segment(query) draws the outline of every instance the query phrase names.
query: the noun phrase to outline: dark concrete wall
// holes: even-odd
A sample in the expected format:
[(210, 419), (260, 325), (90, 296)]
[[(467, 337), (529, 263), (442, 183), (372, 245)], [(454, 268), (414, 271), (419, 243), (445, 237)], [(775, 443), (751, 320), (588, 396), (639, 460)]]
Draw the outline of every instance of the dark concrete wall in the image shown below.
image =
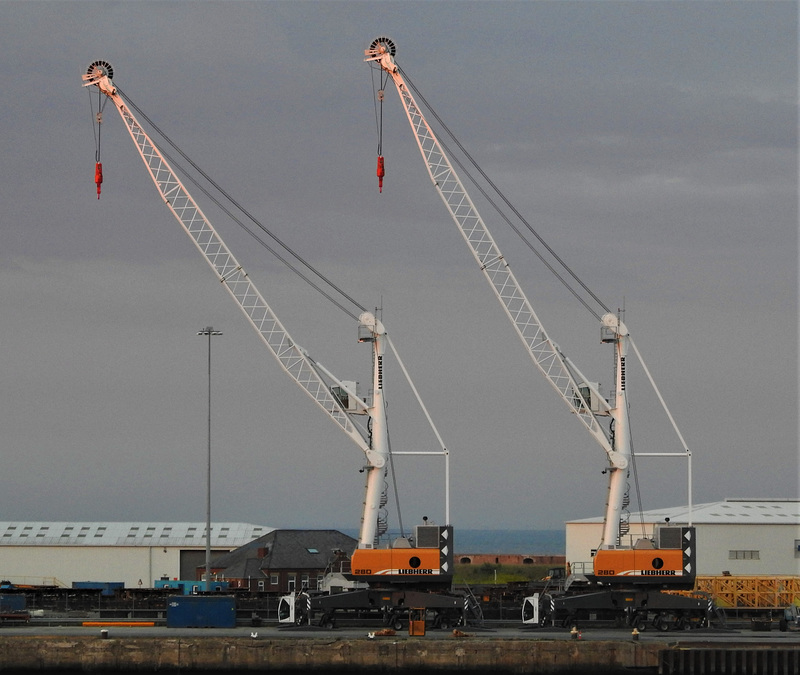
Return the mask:
[(32, 636), (0, 636), (0, 670), (165, 671), (183, 670), (340, 671), (351, 673), (443, 671), (547, 674), (552, 673), (617, 673), (629, 668), (645, 668), (639, 673), (657, 673), (660, 649), (667, 647), (664, 643), (642, 643), (630, 641), (593, 641), (498, 639), (473, 637), (437, 639), (402, 636), (350, 639), (293, 637), (276, 639), (231, 637), (123, 638)]

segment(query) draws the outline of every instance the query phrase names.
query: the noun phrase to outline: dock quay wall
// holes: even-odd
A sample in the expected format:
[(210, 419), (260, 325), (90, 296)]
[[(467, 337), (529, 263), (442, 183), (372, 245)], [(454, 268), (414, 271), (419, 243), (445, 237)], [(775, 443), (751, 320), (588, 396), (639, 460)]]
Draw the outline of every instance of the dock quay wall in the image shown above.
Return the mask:
[(279, 675), (298, 673), (410, 673), (429, 675), (454, 672), (538, 675), (584, 674), (611, 675), (634, 672), (643, 675), (706, 675), (738, 673), (749, 675), (796, 675), (800, 670), (800, 645), (754, 645), (746, 648), (719, 644), (692, 644), (661, 641), (640, 642), (631, 640), (584, 641), (509, 639), (475, 637), (430, 640), (408, 637), (267, 639), (223, 636), (99, 638), (92, 636), (0, 636), (0, 671), (17, 673), (54, 672), (198, 672), (257, 671)]
[(471, 638), (436, 639), (391, 637), (346, 639), (325, 638), (253, 639), (244, 637), (116, 638), (101, 639), (87, 636), (0, 636), (0, 671), (25, 672), (70, 671), (87, 672), (256, 671), (278, 673), (374, 673), (484, 673), (535, 674), (588, 673), (599, 675), (634, 671), (643, 674), (658, 673), (659, 653), (668, 646), (663, 643), (639, 643), (631, 641), (578, 641)]

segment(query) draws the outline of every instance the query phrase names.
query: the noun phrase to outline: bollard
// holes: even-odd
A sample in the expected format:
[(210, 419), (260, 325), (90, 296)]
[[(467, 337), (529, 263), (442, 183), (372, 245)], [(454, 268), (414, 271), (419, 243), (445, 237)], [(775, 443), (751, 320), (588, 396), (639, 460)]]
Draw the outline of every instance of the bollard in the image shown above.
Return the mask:
[(107, 639), (108, 637), (108, 631), (107, 629), (103, 629), (100, 631), (100, 635), (101, 639)]
[(639, 632), (637, 628), (635, 626), (634, 628), (631, 635), (632, 635), (632, 638), (634, 641), (638, 641), (639, 639)]

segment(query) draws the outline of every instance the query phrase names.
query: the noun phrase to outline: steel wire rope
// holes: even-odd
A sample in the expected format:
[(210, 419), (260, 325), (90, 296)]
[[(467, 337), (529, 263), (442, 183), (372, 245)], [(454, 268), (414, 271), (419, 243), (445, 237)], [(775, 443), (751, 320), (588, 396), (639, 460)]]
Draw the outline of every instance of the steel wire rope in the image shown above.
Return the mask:
[(356, 315), (339, 302), (278, 252), (265, 241), (254, 231), (239, 219), (194, 177), (189, 173), (167, 152), (162, 151), (163, 155), (169, 162), (183, 173), (187, 180), (191, 182), (213, 203), (270, 253), (310, 286), (351, 318), (358, 320)]
[[(329, 279), (295, 251), (281, 240), (205, 172), (167, 135), (123, 91), (117, 87), (119, 94), (180, 156), (228, 201), (297, 261), (321, 280), (363, 313), (367, 309)], [(304, 274), (234, 215), (189, 172), (165, 153), (165, 157), (183, 172), (182, 173), (227, 215), (268, 251), (304, 281), (351, 318), (358, 320), (357, 316)]]
[[(606, 313), (611, 311), (594, 292), (590, 289), (531, 225), (478, 164), (410, 79), (404, 70), (397, 66), (399, 70), (410, 87), (444, 131), (453, 141), (469, 162), (480, 174), (487, 183), (519, 220), (568, 274)], [(467, 168), (451, 151), (449, 158), (461, 169), (470, 181), (479, 191), (500, 216), (514, 231), (527, 246), (562, 284), (595, 318), (600, 319), (599, 314), (592, 309), (584, 298), (564, 279), (533, 245), (487, 193)], [(442, 146), (449, 151), (448, 147), (439, 139)]]
[(92, 125), (95, 143), (95, 162), (100, 162), (100, 148), (102, 121), (102, 116), (108, 97), (103, 95), (98, 88), (98, 95), (97, 110), (92, 106), (92, 91), (87, 89), (89, 96), (90, 109), (94, 121)]
[[(636, 460), (636, 455), (633, 449), (633, 432), (631, 427), (629, 410), (625, 410), (628, 417), (628, 426), (631, 448), (631, 472), (633, 475), (636, 498), (638, 506), (640, 526), (643, 536), (645, 531), (644, 512)], [(630, 406), (628, 403), (628, 409)]]
[(384, 76), (382, 69), (379, 73), (379, 85), (376, 89), (375, 80), (375, 75), (376, 69), (372, 68), (372, 75), (373, 100), (377, 139), (378, 137), (377, 152), (379, 156), (383, 154), (382, 148), (383, 138), (383, 105), (384, 99), (382, 93), (385, 89), (385, 85), (389, 77), (388, 73)]
[(400, 499), (399, 490), (397, 482), (397, 474), (394, 465), (394, 456), (391, 447), (391, 438), (388, 432), (388, 407), (384, 399), (385, 414), (387, 433), (387, 437), (390, 473), (392, 478), (393, 491), (395, 499), (395, 507), (397, 511), (398, 523), (401, 537), (405, 538), (405, 534), (400, 503)]

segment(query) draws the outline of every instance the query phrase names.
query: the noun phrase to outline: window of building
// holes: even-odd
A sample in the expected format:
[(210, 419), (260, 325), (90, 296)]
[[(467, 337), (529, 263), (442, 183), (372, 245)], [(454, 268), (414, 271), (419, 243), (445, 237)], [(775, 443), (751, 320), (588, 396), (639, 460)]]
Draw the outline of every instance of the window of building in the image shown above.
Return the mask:
[(760, 560), (759, 550), (729, 550), (729, 560)]
[(276, 587), (279, 583), (279, 575), (277, 574), (271, 574), (270, 579), (270, 584)]
[(322, 586), (324, 578), (324, 575), (320, 574), (317, 575), (316, 585), (316, 589), (318, 590), (322, 590)]
[(307, 589), (309, 586), (309, 575), (307, 574), (302, 574), (301, 577), (301, 587)]
[(290, 573), (288, 576), (287, 588), (289, 592), (294, 592), (296, 589), (296, 574)]

